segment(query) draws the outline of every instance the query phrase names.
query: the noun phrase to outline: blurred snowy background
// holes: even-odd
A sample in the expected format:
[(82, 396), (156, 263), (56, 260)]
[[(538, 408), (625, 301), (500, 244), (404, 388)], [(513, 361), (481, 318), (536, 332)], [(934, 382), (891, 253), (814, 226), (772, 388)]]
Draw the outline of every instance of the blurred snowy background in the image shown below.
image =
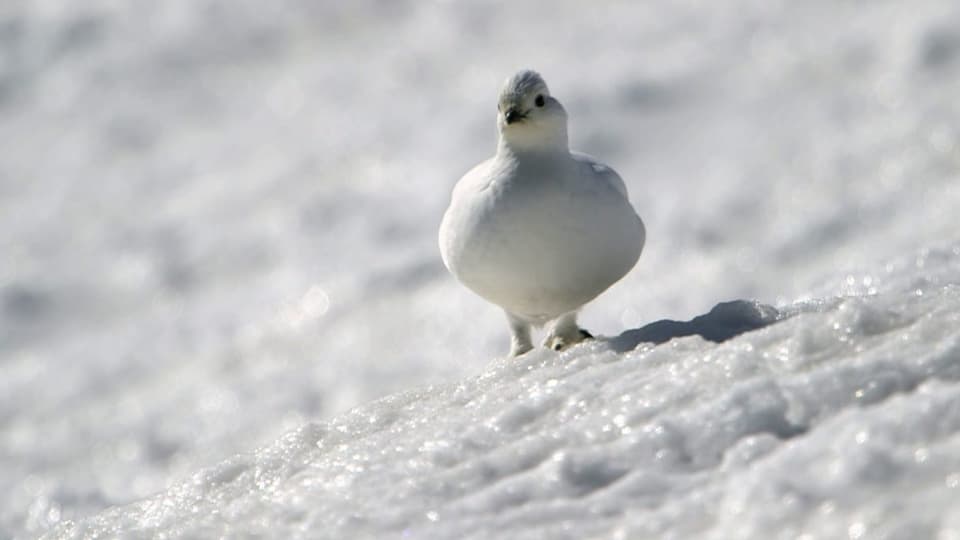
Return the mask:
[(755, 299), (782, 307), (804, 299), (876, 294), (897, 269), (957, 265), (950, 243), (960, 240), (960, 3), (950, 0), (852, 2), (743, 0), (578, 3), (188, 0), (152, 1), (7, 0), (0, 5), (0, 538), (32, 538), (57, 524), (156, 493), (203, 467), (254, 449), (309, 421), (325, 420), (372, 399), (431, 383), (452, 382), (484, 370), (507, 346), (502, 315), (447, 277), (434, 238), (454, 181), (495, 149), (495, 97), (503, 80), (518, 68), (537, 68), (570, 112), (572, 145), (617, 167), (648, 230), (648, 244), (636, 270), (583, 312), (584, 326), (610, 336), (664, 318), (689, 319), (728, 299)]

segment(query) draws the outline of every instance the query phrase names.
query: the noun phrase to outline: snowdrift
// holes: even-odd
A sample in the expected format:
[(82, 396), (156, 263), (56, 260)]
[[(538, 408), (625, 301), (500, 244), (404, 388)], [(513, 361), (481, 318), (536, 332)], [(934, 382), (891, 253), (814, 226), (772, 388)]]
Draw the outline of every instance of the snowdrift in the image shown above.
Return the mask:
[(323, 423), (309, 423), (252, 454), (240, 455), (198, 473), (154, 497), (59, 527), (47, 539), (102, 537), (447, 538), (956, 538), (960, 525), (960, 247), (944, 247), (892, 262), (869, 276), (845, 276), (850, 295), (806, 301), (777, 309), (746, 301), (728, 302), (689, 322), (662, 321), (559, 353), (539, 350), (517, 359), (495, 359), (481, 374), (454, 384), (427, 386), (387, 397)]

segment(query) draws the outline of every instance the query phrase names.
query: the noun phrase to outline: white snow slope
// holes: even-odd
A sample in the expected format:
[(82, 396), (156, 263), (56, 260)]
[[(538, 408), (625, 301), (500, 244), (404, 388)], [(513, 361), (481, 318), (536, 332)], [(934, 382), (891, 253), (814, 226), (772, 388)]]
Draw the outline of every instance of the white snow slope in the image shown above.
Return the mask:
[[(689, 326), (677, 325), (666, 334), (770, 326), (715, 344), (697, 335), (617, 353), (658, 332), (582, 345), (561, 354), (544, 351), (494, 362), (482, 374), (454, 383), (419, 388), (385, 398), (327, 422), (310, 423), (251, 455), (240, 455), (197, 474), (153, 498), (63, 527), (50, 538), (110, 537), (126, 534), (148, 537), (410, 538), (841, 538), (957, 538), (960, 525), (960, 284), (960, 246), (896, 263), (878, 276), (885, 285), (877, 294), (801, 304), (783, 313), (747, 303), (724, 305)], [(916, 274), (914, 265), (935, 264), (943, 272)]]
[[(954, 1), (780, 2), (770, 0), (610, 2), (583, 12), (579, 2), (349, 2), (223, 0), (113, 1), (12, 0), (0, 7), (0, 538), (161, 537), (535, 537), (960, 538), (960, 302), (960, 5)], [(583, 312), (583, 325), (605, 338), (560, 354), (541, 351), (506, 362), (503, 316), (444, 273), (435, 234), (454, 181), (495, 148), (495, 94), (506, 75), (527, 67), (540, 70), (568, 109), (573, 147), (601, 157), (620, 172), (648, 229), (648, 244), (636, 270)]]

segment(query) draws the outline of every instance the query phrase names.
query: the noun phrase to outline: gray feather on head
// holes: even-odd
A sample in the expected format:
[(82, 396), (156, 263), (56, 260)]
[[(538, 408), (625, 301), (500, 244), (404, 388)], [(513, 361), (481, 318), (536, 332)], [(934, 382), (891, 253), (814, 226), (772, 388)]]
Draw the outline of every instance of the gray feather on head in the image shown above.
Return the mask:
[(508, 78), (501, 92), (501, 101), (519, 102), (524, 97), (536, 93), (540, 93), (549, 96), (549, 91), (546, 84), (540, 74), (532, 70), (523, 70)]

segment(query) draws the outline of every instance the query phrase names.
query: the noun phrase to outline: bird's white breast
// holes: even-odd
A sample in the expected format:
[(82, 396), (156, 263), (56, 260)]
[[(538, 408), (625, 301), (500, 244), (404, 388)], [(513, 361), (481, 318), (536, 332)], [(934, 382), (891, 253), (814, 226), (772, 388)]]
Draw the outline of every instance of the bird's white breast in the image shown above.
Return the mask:
[(497, 157), (480, 165), (460, 180), (441, 226), (440, 245), (445, 264), (460, 281), (479, 295), (513, 313), (534, 322), (543, 322), (579, 308), (625, 275), (635, 264), (643, 247), (645, 234), (643, 225), (626, 198), (621, 182), (612, 171), (588, 159), (565, 154), (542, 159), (527, 156), (523, 159)]

